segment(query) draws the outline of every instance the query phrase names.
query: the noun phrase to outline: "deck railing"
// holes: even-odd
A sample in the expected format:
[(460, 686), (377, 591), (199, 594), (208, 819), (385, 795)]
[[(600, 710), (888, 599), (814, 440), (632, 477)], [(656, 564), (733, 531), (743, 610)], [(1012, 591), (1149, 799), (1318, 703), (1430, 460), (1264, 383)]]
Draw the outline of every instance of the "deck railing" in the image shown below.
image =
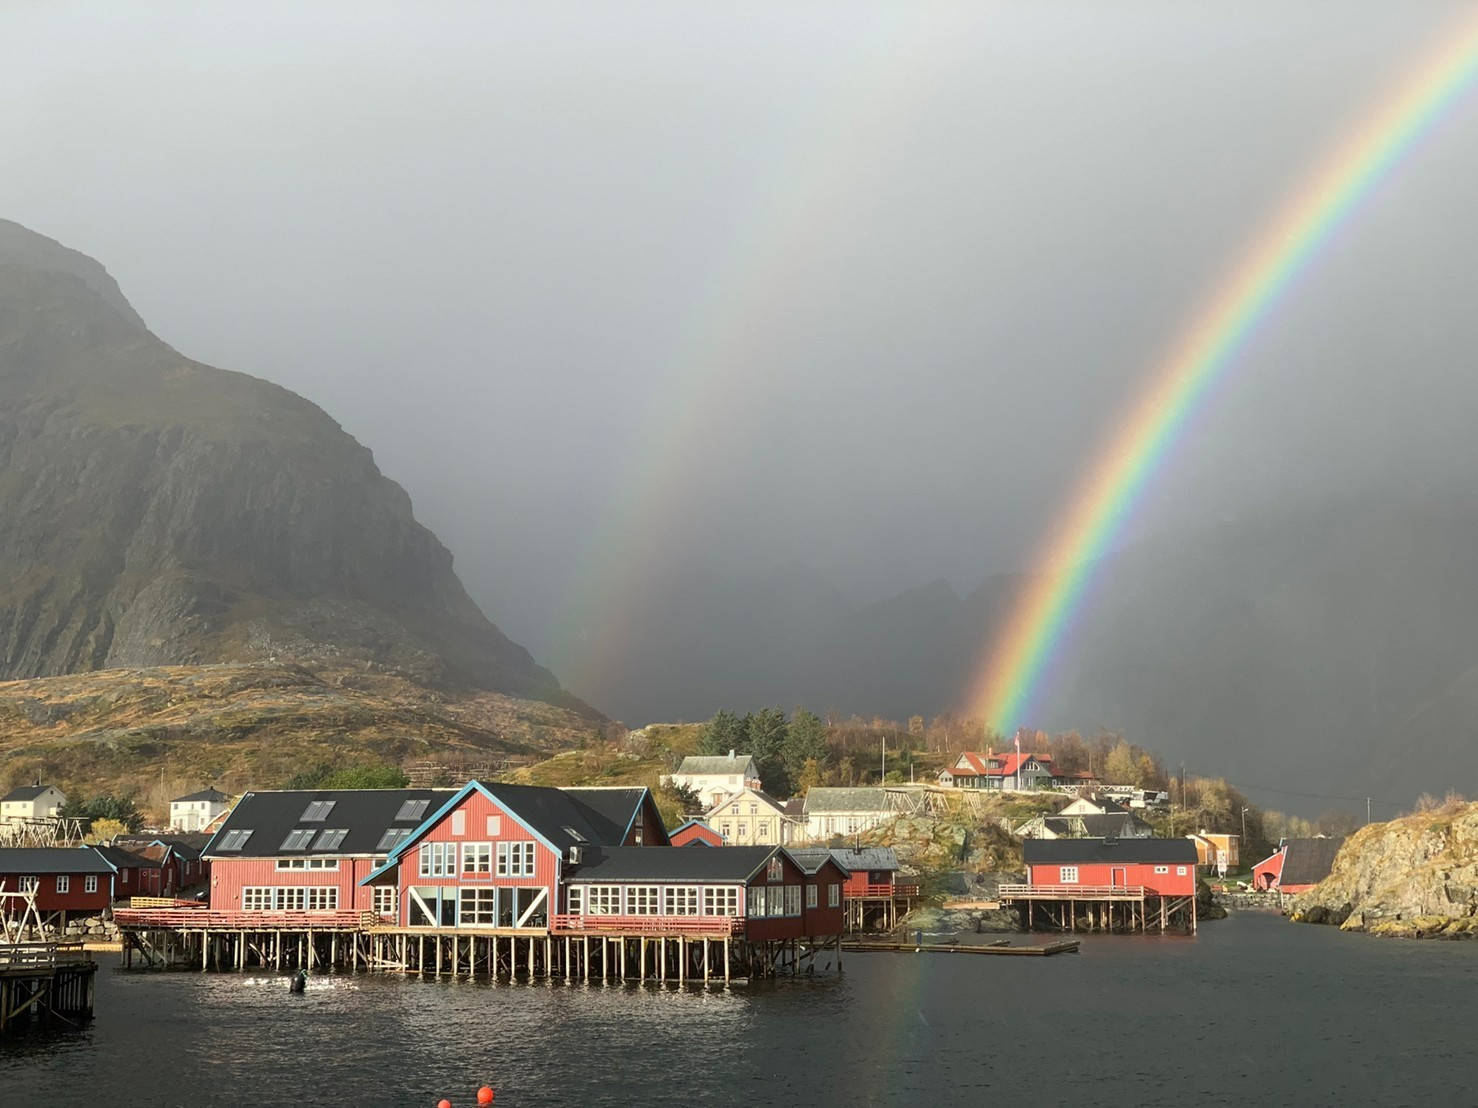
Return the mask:
[(128, 909), (153, 909), (164, 908), (205, 909), (207, 905), (203, 901), (166, 897), (144, 896), (131, 896), (128, 902)]
[(18, 942), (14, 943), (0, 943), (0, 969), (12, 970), (53, 967), (57, 960), (57, 944), (50, 942)]
[(650, 916), (577, 914), (555, 916), (552, 931), (557, 934), (599, 934), (604, 933), (670, 935), (715, 934), (722, 935), (742, 932), (745, 922), (742, 917), (720, 916)]
[(920, 886), (916, 884), (866, 884), (848, 888), (844, 886), (844, 896), (856, 899), (861, 898), (916, 897), (920, 894)]
[(1147, 891), (1145, 886), (1060, 884), (1055, 885), (1035, 884), (1001, 884), (997, 893), (1001, 899), (1130, 899), (1139, 900), (1145, 897)]
[(223, 911), (203, 908), (153, 908), (149, 909), (116, 909), (113, 918), (120, 927), (167, 930), (181, 929), (290, 930), (355, 930), (361, 926), (361, 913), (354, 910), (330, 911)]

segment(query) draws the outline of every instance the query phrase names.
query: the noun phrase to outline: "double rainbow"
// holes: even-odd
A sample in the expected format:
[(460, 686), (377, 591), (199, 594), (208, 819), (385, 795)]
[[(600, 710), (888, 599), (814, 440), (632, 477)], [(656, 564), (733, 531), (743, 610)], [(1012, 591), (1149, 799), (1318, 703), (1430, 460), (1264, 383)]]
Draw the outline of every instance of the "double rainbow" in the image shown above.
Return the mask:
[(1478, 17), (1462, 26), (1288, 201), (1151, 376), (1149, 386), (1109, 442), (1035, 561), (1042, 569), (1016, 601), (985, 662), (971, 700), (972, 712), (1004, 731), (1025, 723), (1055, 658), (1068, 636), (1075, 614), (1095, 576), (1095, 565), (1113, 547), (1152, 475), (1186, 429), (1198, 406), (1257, 332), (1258, 327), (1341, 228), (1423, 138), (1431, 133), (1478, 79)]

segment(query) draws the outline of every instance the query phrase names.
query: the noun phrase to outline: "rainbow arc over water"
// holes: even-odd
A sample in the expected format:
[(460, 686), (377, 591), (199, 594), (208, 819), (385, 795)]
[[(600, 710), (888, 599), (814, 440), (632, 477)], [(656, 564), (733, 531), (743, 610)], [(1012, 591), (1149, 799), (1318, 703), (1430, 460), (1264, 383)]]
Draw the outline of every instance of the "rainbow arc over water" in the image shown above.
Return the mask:
[(1035, 564), (1043, 570), (1024, 588), (990, 647), (971, 699), (972, 712), (1006, 731), (1027, 722), (1095, 577), (1095, 567), (1118, 540), (1147, 485), (1177, 443), (1213, 386), (1227, 374), (1263, 323), (1340, 231), (1409, 154), (1442, 122), (1478, 81), (1478, 17), (1469, 17), (1420, 67), (1296, 190), (1209, 299), (1151, 375), (1146, 388), (1112, 436), (1067, 508), (1053, 527)]

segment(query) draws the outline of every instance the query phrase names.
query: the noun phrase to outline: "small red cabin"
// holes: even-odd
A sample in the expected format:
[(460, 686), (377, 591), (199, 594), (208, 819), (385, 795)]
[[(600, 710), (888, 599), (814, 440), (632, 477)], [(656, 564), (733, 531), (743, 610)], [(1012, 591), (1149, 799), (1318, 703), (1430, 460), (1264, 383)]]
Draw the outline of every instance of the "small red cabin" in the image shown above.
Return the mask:
[(1329, 875), (1338, 852), (1344, 841), (1343, 837), (1316, 837), (1283, 840), (1275, 853), (1253, 867), (1253, 885), (1256, 890), (1276, 890), (1290, 894), (1297, 894), (1311, 889)]
[(670, 842), (672, 846), (711, 846), (716, 847), (724, 845), (723, 837), (704, 821), (694, 819), (685, 823), (670, 833)]
[(0, 892), (13, 893), (34, 892), (36, 908), (43, 922), (59, 922), (64, 926), (69, 916), (96, 914), (109, 907), (111, 902), (113, 869), (92, 847), (68, 848), (47, 848), (0, 848)]

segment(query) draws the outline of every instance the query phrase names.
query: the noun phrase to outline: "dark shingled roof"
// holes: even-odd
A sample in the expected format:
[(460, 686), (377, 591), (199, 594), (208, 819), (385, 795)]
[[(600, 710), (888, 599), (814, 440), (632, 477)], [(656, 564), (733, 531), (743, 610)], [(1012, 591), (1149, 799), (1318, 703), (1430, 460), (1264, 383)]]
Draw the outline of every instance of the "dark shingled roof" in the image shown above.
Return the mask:
[(839, 865), (849, 872), (863, 871), (899, 871), (901, 867), (893, 847), (866, 847), (861, 849), (845, 848), (833, 848), (829, 852)]
[(105, 874), (113, 872), (112, 866), (92, 847), (71, 848), (53, 847), (49, 848), (0, 848), (0, 874), (29, 875), (72, 874)]
[(1326, 838), (1298, 838), (1285, 840), (1286, 852), (1279, 884), (1283, 886), (1317, 884), (1329, 875), (1336, 856), (1344, 841), (1344, 837)]
[[(454, 794), (450, 789), (366, 789), (362, 790), (295, 790), (247, 792), (201, 853), (209, 857), (242, 857), (384, 855), (390, 849), (380, 842), (391, 827), (411, 831)], [(313, 849), (319, 835), (314, 834), (307, 849), (285, 850), (283, 845), (289, 834), (297, 829), (320, 831), (341, 829), (348, 832), (333, 849)], [(426, 811), (413, 819), (398, 819), (401, 808), (409, 800), (426, 800)], [(325, 819), (309, 821), (303, 818), (311, 802), (334, 802)], [(251, 830), (251, 835), (239, 850), (220, 849), (230, 832)]]
[(36, 799), (53, 786), (44, 785), (25, 786), (17, 787), (0, 799), (0, 802), (21, 802)]
[[(641, 807), (649, 796), (649, 790), (644, 787), (591, 787), (587, 788), (564, 788), (560, 790), (593, 811), (596, 817), (605, 821), (608, 826), (600, 829), (606, 842), (616, 845), (622, 841), (627, 830), (639, 816)], [(660, 814), (656, 822), (661, 823)]]
[(123, 868), (160, 869), (162, 864), (158, 861), (118, 846), (108, 845), (97, 845), (92, 848), (110, 864), (115, 870)]
[(207, 801), (222, 803), (229, 801), (230, 796), (212, 787), (201, 791), (174, 798), (170, 803), (177, 803)]
[(694, 851), (683, 847), (608, 847), (588, 850), (569, 878), (571, 882), (596, 882), (644, 880), (657, 882), (678, 881), (697, 882), (746, 881), (763, 866), (781, 848), (770, 846), (737, 846)]
[(1196, 864), (1198, 857), (1194, 842), (1184, 838), (1116, 839), (1082, 838), (1078, 839), (1028, 839), (1023, 841), (1023, 861), (1027, 864), (1123, 863)]
[(1103, 838), (1112, 837), (1130, 837), (1132, 828), (1134, 833), (1133, 837), (1152, 837), (1152, 829), (1148, 824), (1127, 812), (1112, 812), (1100, 814), (1088, 814), (1064, 818), (1080, 820), (1086, 836)]

